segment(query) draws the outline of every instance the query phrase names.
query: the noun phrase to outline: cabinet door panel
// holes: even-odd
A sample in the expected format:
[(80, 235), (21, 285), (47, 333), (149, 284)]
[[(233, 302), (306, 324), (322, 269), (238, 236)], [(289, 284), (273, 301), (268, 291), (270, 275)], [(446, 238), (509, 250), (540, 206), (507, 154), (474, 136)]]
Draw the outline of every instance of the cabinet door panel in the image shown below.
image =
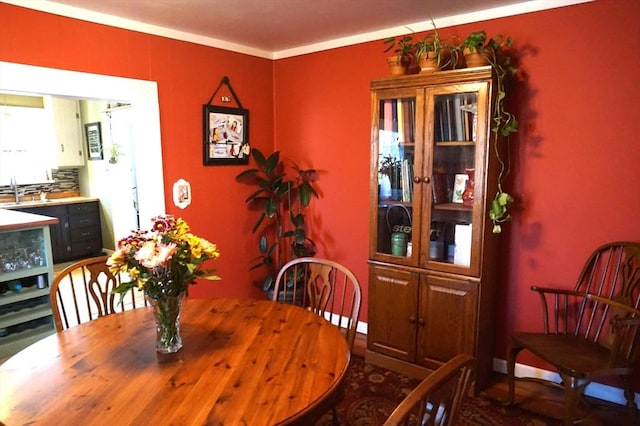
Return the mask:
[(375, 200), (376, 209), (371, 211), (371, 234), (377, 237), (370, 241), (370, 256), (377, 260), (416, 266), (420, 249), (419, 230), (421, 226), (421, 216), (415, 212), (419, 210), (422, 200), (421, 152), (416, 147), (421, 147), (423, 131), (421, 118), (424, 105), (420, 90), (409, 89), (405, 90), (388, 90), (378, 96), (374, 102), (373, 138), (372, 153), (373, 165), (371, 173), (371, 200)]
[(420, 275), (420, 300), (418, 338), (418, 362), (429, 368), (436, 368), (456, 355), (462, 353), (474, 354), (476, 334), (478, 293), (478, 283), (461, 280), (456, 280), (428, 275)]
[(376, 266), (370, 266), (370, 275), (368, 311), (368, 349), (386, 355), (411, 362), (415, 361), (415, 343), (417, 299), (417, 275), (406, 271)]

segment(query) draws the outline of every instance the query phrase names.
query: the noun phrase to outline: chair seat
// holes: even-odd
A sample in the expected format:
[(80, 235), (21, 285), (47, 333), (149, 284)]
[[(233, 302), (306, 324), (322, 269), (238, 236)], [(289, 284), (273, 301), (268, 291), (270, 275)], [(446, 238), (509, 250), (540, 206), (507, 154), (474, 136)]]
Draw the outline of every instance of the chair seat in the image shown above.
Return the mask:
[(594, 377), (603, 374), (609, 374), (613, 371), (617, 372), (621, 369), (627, 369), (628, 365), (609, 365), (611, 351), (601, 345), (574, 335), (519, 332), (513, 335), (513, 346), (524, 347), (554, 366), (562, 373), (581, 378)]

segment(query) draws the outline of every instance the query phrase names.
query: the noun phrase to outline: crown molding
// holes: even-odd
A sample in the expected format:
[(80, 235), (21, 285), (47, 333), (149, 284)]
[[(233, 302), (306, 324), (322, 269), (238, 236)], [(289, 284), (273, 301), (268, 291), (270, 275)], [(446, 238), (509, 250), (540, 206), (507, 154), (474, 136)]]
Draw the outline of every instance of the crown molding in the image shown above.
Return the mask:
[[(431, 21), (421, 21), (395, 27), (339, 38), (279, 51), (268, 51), (244, 45), (155, 25), (91, 11), (46, 0), (35, 1), (29, 0), (0, 0), (5, 3), (53, 14), (100, 24), (159, 36), (273, 60), (281, 59), (378, 40), (407, 33), (408, 31), (420, 32), (432, 29)], [(591, 2), (596, 0), (530, 0), (516, 4), (488, 9), (480, 11), (435, 19), (434, 23), (440, 28), (477, 22)]]

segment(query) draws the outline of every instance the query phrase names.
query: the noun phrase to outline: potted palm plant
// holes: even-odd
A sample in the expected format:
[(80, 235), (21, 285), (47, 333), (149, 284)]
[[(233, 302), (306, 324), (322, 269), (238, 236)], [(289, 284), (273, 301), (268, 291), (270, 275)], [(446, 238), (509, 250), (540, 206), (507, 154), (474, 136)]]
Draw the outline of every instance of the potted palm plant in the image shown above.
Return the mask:
[[(255, 191), (245, 200), (250, 209), (257, 209), (260, 213), (252, 229), (252, 233), (261, 232), (258, 241), (259, 254), (250, 269), (266, 268), (266, 273), (261, 286), (271, 299), (277, 273), (286, 262), (294, 258), (315, 255), (316, 247), (314, 241), (309, 238), (304, 214), (314, 197), (320, 198), (314, 184), (319, 177), (315, 169), (302, 169), (292, 162), (289, 168), (280, 158), (280, 153), (276, 151), (266, 157), (256, 147), (250, 152), (258, 167), (245, 170), (236, 176), (236, 181), (256, 187)], [(292, 173), (294, 178), (288, 178), (287, 172)]]

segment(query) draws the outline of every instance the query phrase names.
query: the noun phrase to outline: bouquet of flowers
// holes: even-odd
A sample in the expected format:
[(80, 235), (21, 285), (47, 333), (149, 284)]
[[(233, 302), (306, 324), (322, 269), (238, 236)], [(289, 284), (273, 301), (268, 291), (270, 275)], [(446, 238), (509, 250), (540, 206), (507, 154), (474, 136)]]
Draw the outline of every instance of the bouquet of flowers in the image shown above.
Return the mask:
[(174, 218), (171, 214), (152, 218), (153, 225), (150, 231), (134, 231), (128, 236), (118, 241), (117, 248), (107, 262), (112, 273), (125, 273), (130, 280), (122, 283), (112, 291), (122, 296), (132, 288), (136, 287), (144, 292), (147, 297), (157, 300), (169, 296), (180, 296), (187, 293), (188, 287), (197, 278), (216, 280), (220, 279), (212, 269), (207, 270), (201, 269), (201, 264), (210, 259), (217, 259), (220, 255), (216, 245), (191, 233), (188, 224), (181, 218)]

